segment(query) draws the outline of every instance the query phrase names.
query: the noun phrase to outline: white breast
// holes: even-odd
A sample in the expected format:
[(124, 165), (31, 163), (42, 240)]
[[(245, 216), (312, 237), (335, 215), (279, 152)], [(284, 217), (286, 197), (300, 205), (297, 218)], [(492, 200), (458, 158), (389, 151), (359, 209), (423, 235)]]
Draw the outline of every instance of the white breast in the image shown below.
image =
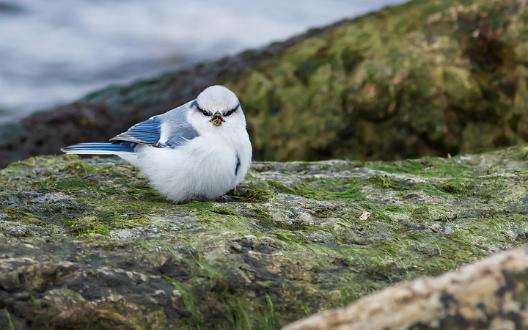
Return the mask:
[[(153, 186), (162, 194), (169, 199), (175, 201), (183, 201), (191, 199), (214, 199), (226, 193), (242, 181), (249, 168), (251, 160), (251, 145), (245, 131), (231, 141), (211, 135), (200, 136), (176, 148), (157, 148), (150, 146), (139, 146), (137, 150), (137, 158), (134, 162), (148, 178)], [(236, 175), (237, 156), (240, 160), (240, 165)]]

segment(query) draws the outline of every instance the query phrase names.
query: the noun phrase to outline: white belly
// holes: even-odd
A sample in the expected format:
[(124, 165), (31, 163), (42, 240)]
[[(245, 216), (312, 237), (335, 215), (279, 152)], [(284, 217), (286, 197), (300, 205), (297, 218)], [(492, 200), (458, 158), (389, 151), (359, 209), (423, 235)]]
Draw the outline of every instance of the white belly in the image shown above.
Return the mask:
[[(157, 148), (149, 146), (139, 146), (137, 150), (137, 159), (133, 162), (147, 177), (154, 188), (167, 198), (174, 201), (184, 201), (192, 199), (214, 199), (224, 194), (235, 187), (244, 177), (248, 169), (251, 155), (251, 147), (249, 143), (249, 159), (240, 156), (238, 151), (233, 147), (217, 139), (200, 136), (177, 148)], [(237, 172), (237, 155), (244, 164), (240, 164)]]

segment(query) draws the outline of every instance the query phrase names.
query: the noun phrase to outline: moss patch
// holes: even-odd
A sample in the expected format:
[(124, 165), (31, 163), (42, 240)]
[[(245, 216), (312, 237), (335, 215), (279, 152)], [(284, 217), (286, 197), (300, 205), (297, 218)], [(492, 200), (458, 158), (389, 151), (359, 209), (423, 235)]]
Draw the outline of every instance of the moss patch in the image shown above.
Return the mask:
[(324, 159), (347, 156), (356, 159), (393, 159), (474, 151), (526, 141), (526, 117), (522, 109), (526, 108), (526, 66), (527, 38), (521, 37), (526, 29), (527, 5), (519, 1), (486, 1), (443, 0), (439, 1), (411, 1), (403, 5), (386, 9), (334, 27), (301, 40), (270, 59), (257, 63), (237, 79), (224, 81), (238, 93), (247, 110), (257, 157), (280, 160), (303, 159)]
[[(54, 324), (53, 308), (66, 308), (69, 304), (63, 286), (79, 295), (73, 303), (80, 313), (94, 306), (112, 311), (111, 326), (140, 326), (152, 321), (158, 324), (178, 324), (178, 328), (273, 328), (325, 308), (337, 307), (390, 284), (424, 275), (435, 275), (500, 250), (526, 243), (528, 193), (523, 184), (528, 178), (527, 147), (519, 147), (478, 155), (385, 162), (358, 163), (342, 161), (287, 163), (255, 163), (246, 181), (222, 201), (176, 204), (163, 200), (131, 166), (108, 159), (80, 159), (76, 157), (39, 157), (16, 163), (0, 171), (0, 220), (0, 251), (9, 258), (0, 260), (0, 264), (34, 260), (31, 284), (10, 289), (35, 298), (27, 300), (16, 299), (4, 305), (14, 324)], [(40, 314), (26, 313), (25, 307), (39, 310), (41, 300), (54, 307)], [(82, 315), (74, 308), (68, 324), (75, 324)], [(0, 323), (8, 326), (5, 312)], [(123, 298), (119, 302), (110, 299), (117, 295)], [(7, 268), (22, 272), (15, 264)]]

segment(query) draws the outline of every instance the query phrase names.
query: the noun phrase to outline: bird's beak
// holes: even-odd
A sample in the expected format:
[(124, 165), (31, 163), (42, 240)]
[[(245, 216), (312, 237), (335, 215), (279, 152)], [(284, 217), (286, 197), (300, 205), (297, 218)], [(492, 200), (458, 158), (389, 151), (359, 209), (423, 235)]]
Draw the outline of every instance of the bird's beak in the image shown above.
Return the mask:
[(220, 126), (224, 121), (224, 120), (220, 113), (216, 112), (213, 116), (211, 120), (210, 121), (216, 126)]

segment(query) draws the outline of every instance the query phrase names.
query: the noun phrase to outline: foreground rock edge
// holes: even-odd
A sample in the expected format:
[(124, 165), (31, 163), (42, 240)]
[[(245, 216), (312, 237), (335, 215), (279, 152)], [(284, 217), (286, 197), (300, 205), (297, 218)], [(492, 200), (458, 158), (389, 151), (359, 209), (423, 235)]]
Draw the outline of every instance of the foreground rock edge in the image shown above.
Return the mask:
[(445, 329), (524, 329), (528, 327), (528, 307), (525, 302), (528, 297), (528, 246), (519, 248), (494, 255), (476, 263), (465, 266), (458, 270), (433, 278), (421, 278), (408, 283), (393, 286), (363, 298), (347, 307), (323, 312), (291, 324), (282, 329), (287, 330), (295, 330), (364, 329)]

